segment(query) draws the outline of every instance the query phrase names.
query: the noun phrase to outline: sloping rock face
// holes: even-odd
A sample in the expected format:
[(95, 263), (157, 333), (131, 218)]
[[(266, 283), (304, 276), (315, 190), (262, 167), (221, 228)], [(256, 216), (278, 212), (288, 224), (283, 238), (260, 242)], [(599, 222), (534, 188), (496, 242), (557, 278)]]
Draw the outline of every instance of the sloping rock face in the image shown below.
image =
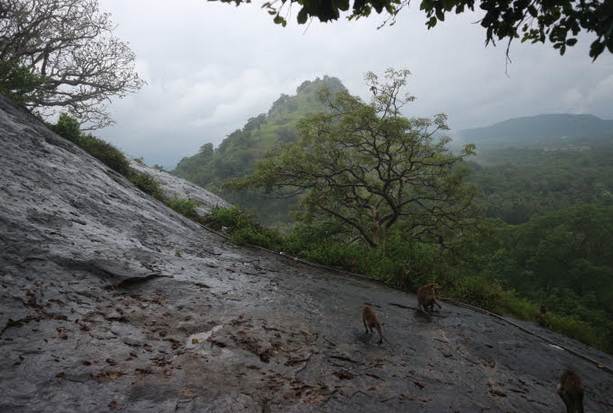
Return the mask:
[(160, 184), (165, 196), (171, 199), (175, 196), (182, 199), (190, 199), (199, 202), (201, 205), (196, 208), (196, 212), (200, 215), (205, 215), (211, 212), (212, 207), (222, 207), (226, 208), (231, 206), (231, 204), (208, 191), (188, 181), (165, 172), (148, 166), (136, 160), (130, 160), (130, 166), (138, 172), (146, 174), (153, 177)]
[[(236, 247), (143, 194), (121, 177), (78, 148), (47, 130), (40, 122), (0, 96), (0, 411), (5, 412), (326, 412), (546, 412), (565, 411), (554, 389), (562, 370), (571, 366), (582, 376), (586, 393), (586, 412), (610, 412), (613, 408), (613, 376), (591, 360), (611, 367), (612, 357), (528, 322), (521, 325), (566, 348), (584, 355), (585, 359), (494, 317), (448, 304), (432, 317), (416, 312), (415, 297), (370, 280), (339, 274), (273, 253)], [(379, 314), (388, 343), (377, 345), (377, 337), (365, 334), (358, 314), (363, 304), (371, 304)]]

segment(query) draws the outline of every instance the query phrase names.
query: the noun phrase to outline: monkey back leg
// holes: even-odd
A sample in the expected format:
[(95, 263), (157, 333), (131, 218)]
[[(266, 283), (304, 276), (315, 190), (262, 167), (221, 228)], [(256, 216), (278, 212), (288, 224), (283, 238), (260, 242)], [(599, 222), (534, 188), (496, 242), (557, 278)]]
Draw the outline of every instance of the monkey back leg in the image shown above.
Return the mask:
[(369, 334), (369, 326), (366, 320), (366, 319), (363, 318), (363, 322), (365, 329), (365, 333)]
[(376, 327), (378, 331), (380, 337), (379, 342), (379, 344), (382, 344), (383, 343), (383, 339), (382, 330), (380, 326), (381, 325), (376, 325)]

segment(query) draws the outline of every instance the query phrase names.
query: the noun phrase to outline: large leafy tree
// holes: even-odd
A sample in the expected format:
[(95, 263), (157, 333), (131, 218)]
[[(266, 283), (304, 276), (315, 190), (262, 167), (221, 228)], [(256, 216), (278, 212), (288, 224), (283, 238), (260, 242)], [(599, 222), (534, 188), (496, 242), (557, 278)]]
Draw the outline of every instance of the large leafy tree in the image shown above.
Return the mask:
[[(513, 39), (522, 37), (522, 41), (539, 42), (545, 43), (548, 39), (563, 55), (567, 46), (573, 46), (577, 41), (576, 36), (582, 31), (594, 34), (596, 38), (591, 45), (589, 54), (594, 60), (606, 49), (613, 53), (613, 0), (421, 0), (419, 8), (425, 12), (427, 17), (426, 26), (431, 29), (440, 21), (444, 21), (446, 13), (453, 12), (459, 14), (477, 7), (486, 13), (480, 21), (481, 26), (486, 29), (486, 43), (507, 39), (509, 46)], [(367, 17), (374, 12), (388, 15), (387, 21), (394, 22), (397, 15), (404, 7), (409, 5), (410, 0), (354, 0), (352, 4), (349, 0), (273, 0), (264, 4), (276, 23), (285, 25), (292, 5), (296, 4), (300, 8), (297, 14), (297, 21), (302, 24), (310, 18), (316, 18), (323, 22), (337, 20), (342, 12), (347, 12), (349, 19)], [(250, 0), (219, 0), (223, 2), (239, 4), (252, 2)]]
[(365, 77), (373, 96), (369, 104), (343, 90), (335, 94), (323, 87), (319, 98), (326, 103), (330, 110), (309, 116), (299, 123), (299, 140), (270, 153), (258, 163), (253, 174), (232, 183), (237, 188), (261, 187), (282, 197), (301, 195), (301, 204), (309, 214), (303, 216), (342, 223), (373, 248), (381, 245), (393, 227), (401, 229), (405, 240), (444, 243), (452, 233), (470, 222), (474, 190), (463, 183), (469, 168), (462, 167), (462, 159), (473, 153), (474, 145), (468, 145), (456, 156), (445, 147), (450, 139), (438, 134), (447, 129), (446, 116), (441, 114), (431, 118), (406, 118), (401, 115), (401, 109), (415, 98), (403, 92), (409, 71), (388, 69), (385, 76), (388, 82), (383, 85), (376, 74), (368, 73)]
[(113, 25), (109, 14), (99, 12), (97, 0), (0, 0), (0, 62), (4, 62), (0, 72), (0, 89), (6, 94), (18, 96), (23, 103), (38, 114), (45, 116), (60, 111), (69, 112), (89, 129), (107, 126), (112, 122), (105, 106), (112, 97), (123, 97), (128, 93), (137, 91), (144, 83), (135, 71), (134, 66), (135, 55), (126, 44), (112, 36)]

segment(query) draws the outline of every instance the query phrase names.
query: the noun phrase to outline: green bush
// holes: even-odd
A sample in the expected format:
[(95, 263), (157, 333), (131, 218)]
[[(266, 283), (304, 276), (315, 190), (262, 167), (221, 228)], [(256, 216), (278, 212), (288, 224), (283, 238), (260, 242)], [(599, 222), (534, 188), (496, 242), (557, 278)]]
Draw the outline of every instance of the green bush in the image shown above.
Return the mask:
[[(373, 260), (368, 257), (373, 255), (371, 250), (363, 244), (347, 242), (344, 241), (351, 238), (351, 234), (346, 232), (345, 227), (331, 223), (324, 223), (317, 222), (308, 224), (303, 223), (293, 228), (292, 232), (284, 237), (283, 251), (291, 255), (299, 257), (309, 261), (359, 274), (369, 275), (373, 267)], [(381, 264), (381, 260), (377, 258), (375, 262)]]
[(246, 227), (244, 228), (239, 228), (234, 230), (230, 233), (233, 240), (237, 245), (248, 246), (258, 246), (269, 249), (274, 247), (273, 243), (271, 243), (271, 239), (265, 234), (259, 232), (255, 230), (251, 227)]
[(198, 215), (196, 209), (202, 204), (199, 202), (191, 199), (179, 198), (175, 192), (172, 199), (168, 198), (164, 200), (164, 203), (177, 212), (181, 214), (190, 219), (197, 219)]
[(151, 176), (145, 173), (138, 173), (133, 171), (130, 175), (129, 179), (136, 186), (141, 190), (147, 194), (158, 200), (163, 201), (166, 199), (159, 183)]
[[(448, 258), (438, 245), (415, 242), (408, 243), (398, 231), (389, 237), (383, 251), (382, 263), (387, 263), (376, 277), (407, 291), (416, 291), (422, 285), (433, 282), (441, 282), (445, 276), (450, 270), (447, 264)], [(372, 257), (373, 265), (377, 267), (376, 257)]]
[(539, 306), (522, 297), (518, 297), (514, 291), (504, 291), (500, 309), (501, 314), (505, 315), (509, 315), (515, 318), (530, 321), (536, 321), (539, 313)]
[(235, 242), (240, 245), (252, 245), (274, 250), (281, 250), (283, 245), (283, 237), (279, 231), (267, 227), (263, 225), (253, 216), (238, 207), (235, 206), (228, 208), (215, 207), (207, 216), (203, 217), (198, 221), (220, 232), (224, 226), (228, 229), (228, 236)]
[(459, 280), (450, 295), (456, 300), (495, 312), (502, 312), (505, 295), (504, 291), (500, 285), (494, 281), (486, 279), (482, 277), (474, 276), (469, 276)]
[(129, 161), (123, 153), (108, 142), (90, 135), (82, 135), (78, 144), (85, 150), (93, 156), (115, 171), (126, 177), (130, 176), (131, 169)]
[(122, 175), (129, 178), (132, 172), (129, 161), (121, 151), (109, 143), (90, 134), (83, 134), (80, 129), (80, 125), (76, 119), (65, 113), (61, 113), (57, 123), (54, 125), (48, 125), (52, 131), (76, 144), (109, 167)]
[(39, 87), (47, 82), (45, 78), (35, 74), (28, 68), (22, 65), (17, 59), (0, 61), (0, 93), (1, 93), (21, 104), (25, 104), (28, 100), (27, 95), (31, 93)]
[(605, 349), (608, 344), (610, 350), (611, 343), (606, 343), (606, 334), (603, 338), (602, 332), (597, 330), (592, 326), (572, 316), (562, 316), (555, 314), (550, 314), (548, 319), (552, 330), (566, 335), (594, 347)]
[(61, 113), (57, 123), (54, 125), (49, 125), (50, 129), (59, 135), (79, 145), (82, 134), (79, 122), (74, 118), (65, 113)]
[[(302, 250), (298, 255), (310, 261), (313, 261), (326, 266), (345, 269), (352, 271), (356, 271), (356, 268), (350, 268), (352, 267), (360, 267), (360, 261), (354, 258), (355, 255), (350, 247), (337, 243), (329, 242), (331, 243), (321, 243), (313, 246), (308, 250)], [(355, 261), (351, 260), (356, 260), (354, 265), (351, 264)]]

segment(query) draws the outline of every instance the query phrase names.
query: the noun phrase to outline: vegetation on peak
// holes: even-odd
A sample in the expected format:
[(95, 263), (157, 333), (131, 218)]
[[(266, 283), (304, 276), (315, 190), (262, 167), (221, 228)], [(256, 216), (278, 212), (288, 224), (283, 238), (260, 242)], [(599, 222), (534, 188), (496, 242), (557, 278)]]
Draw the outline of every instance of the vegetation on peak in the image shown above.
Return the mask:
[(211, 143), (204, 144), (196, 155), (182, 159), (171, 173), (203, 187), (220, 195), (232, 203), (252, 205), (257, 210), (260, 219), (270, 215), (271, 210), (283, 209), (285, 217), (292, 203), (267, 199), (258, 191), (253, 190), (236, 193), (224, 190), (223, 184), (233, 178), (245, 176), (254, 170), (256, 161), (264, 157), (265, 153), (277, 145), (296, 141), (298, 137), (296, 125), (300, 119), (318, 112), (326, 111), (326, 107), (318, 98), (319, 90), (324, 86), (334, 94), (346, 89), (339, 78), (328, 76), (310, 81), (305, 81), (297, 88), (294, 96), (283, 94), (274, 102), (268, 112), (249, 119), (242, 128), (234, 131), (227, 136), (216, 149)]

